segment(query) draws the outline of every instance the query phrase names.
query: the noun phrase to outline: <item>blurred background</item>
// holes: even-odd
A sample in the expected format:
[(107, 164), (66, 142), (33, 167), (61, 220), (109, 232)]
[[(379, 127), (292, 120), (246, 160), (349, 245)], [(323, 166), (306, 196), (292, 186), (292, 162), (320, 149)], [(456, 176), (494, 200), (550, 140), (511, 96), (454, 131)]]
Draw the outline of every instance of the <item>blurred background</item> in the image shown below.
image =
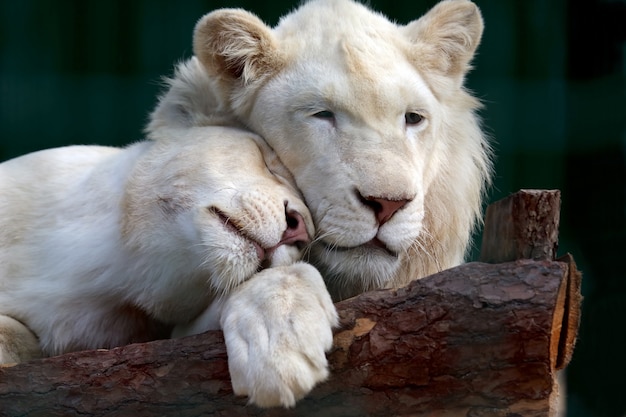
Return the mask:
[[(481, 114), (496, 149), (496, 178), (488, 198), (492, 202), (521, 188), (561, 189), (562, 193), (561, 253), (572, 252), (583, 274), (584, 302), (580, 336), (568, 374), (568, 416), (617, 417), (626, 416), (626, 274), (620, 260), (626, 253), (626, 1), (622, 0), (478, 0), (487, 26), (468, 85), (486, 105)], [(297, 0), (268, 2), (236, 0), (217, 1), (117, 0), (0, 0), (0, 161), (40, 149), (72, 144), (124, 145), (141, 139), (143, 127), (161, 89), (161, 76), (171, 75), (174, 63), (191, 56), (191, 39), (194, 23), (205, 13), (219, 7), (241, 7), (254, 12), (271, 26), (276, 24), (279, 17), (297, 6)], [(402, 24), (416, 18), (437, 2), (430, 0), (393, 1), (371, 0), (369, 5)]]

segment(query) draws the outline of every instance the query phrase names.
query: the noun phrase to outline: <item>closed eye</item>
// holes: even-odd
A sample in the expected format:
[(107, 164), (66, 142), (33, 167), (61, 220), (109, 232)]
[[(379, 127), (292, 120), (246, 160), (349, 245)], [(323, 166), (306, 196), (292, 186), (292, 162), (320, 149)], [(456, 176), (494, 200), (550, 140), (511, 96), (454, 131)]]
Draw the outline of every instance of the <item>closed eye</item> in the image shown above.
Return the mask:
[(333, 112), (327, 110), (323, 110), (313, 114), (313, 118), (314, 117), (321, 119), (325, 119), (330, 120), (334, 119), (335, 116)]

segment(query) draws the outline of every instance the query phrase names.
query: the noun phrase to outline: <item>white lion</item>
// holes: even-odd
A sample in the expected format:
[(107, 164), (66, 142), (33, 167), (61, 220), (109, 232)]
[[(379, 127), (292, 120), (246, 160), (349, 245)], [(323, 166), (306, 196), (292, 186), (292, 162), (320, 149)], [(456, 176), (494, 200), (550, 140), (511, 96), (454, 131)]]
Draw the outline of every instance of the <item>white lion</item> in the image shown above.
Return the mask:
[(340, 299), (374, 288), (396, 287), (462, 262), (474, 227), (480, 217), (483, 193), (491, 172), (490, 151), (475, 113), (480, 104), (462, 86), (483, 30), (481, 14), (471, 1), (443, 1), (418, 20), (401, 26), (351, 0), (311, 0), (281, 20), (273, 30), (250, 13), (240, 9), (221, 9), (205, 15), (197, 24), (194, 35), (194, 57), (180, 64), (152, 117), (147, 131), (156, 132), (164, 128), (224, 124), (248, 128), (262, 136), (279, 156), (294, 177), (313, 216), (317, 234), (310, 254), (311, 262), (319, 268), (334, 299)]
[(20, 362), (39, 357), (84, 349), (107, 348), (169, 336), (172, 326), (178, 336), (223, 326), (228, 352), (233, 389), (261, 406), (292, 405), (328, 374), (325, 350), (330, 348), (337, 315), (319, 272), (307, 263), (295, 263), (314, 231), (310, 215), (296, 190), (290, 184), (290, 175), (265, 143), (257, 136), (239, 129), (220, 127), (200, 127), (187, 129), (162, 129), (152, 140), (140, 142), (123, 149), (93, 146), (75, 146), (35, 152), (0, 164), (0, 363)]

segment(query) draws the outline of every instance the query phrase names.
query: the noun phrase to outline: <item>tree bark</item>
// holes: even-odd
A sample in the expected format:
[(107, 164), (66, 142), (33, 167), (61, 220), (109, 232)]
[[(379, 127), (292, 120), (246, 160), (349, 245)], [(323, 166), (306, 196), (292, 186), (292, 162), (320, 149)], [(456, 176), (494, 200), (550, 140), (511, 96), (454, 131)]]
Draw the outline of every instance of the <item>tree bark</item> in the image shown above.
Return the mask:
[(532, 259), (539, 260), (544, 259), (555, 260), (558, 246), (558, 233), (560, 218), (560, 190), (521, 190), (487, 207), (480, 258), (481, 262), (496, 263), (506, 262), (520, 259)]
[(569, 361), (576, 336), (580, 303), (580, 275), (569, 257), (561, 260), (519, 260), (502, 264), (470, 263), (413, 282), (405, 288), (369, 292), (337, 304), (341, 325), (335, 332), (333, 349), (328, 354), (331, 371), (330, 379), (317, 387), (293, 409), (260, 409), (233, 395), (229, 378), (226, 352), (221, 332), (211, 332), (181, 339), (156, 341), (113, 349), (72, 353), (0, 369), (0, 416), (165, 416), (423, 416), (465, 416), (469, 417), (546, 416), (554, 414), (556, 389), (555, 372)]
[(180, 416), (217, 415), (240, 416), (387, 416), (391, 415), (468, 416), (548, 416), (554, 384), (554, 371), (561, 361), (559, 348), (568, 336), (561, 328), (562, 318), (568, 316), (567, 288), (579, 285), (574, 265), (562, 262), (523, 260), (499, 265), (471, 263), (414, 282), (404, 289), (369, 292), (337, 304), (342, 326), (335, 332), (334, 347), (329, 356), (332, 376), (292, 410), (263, 410), (247, 405), (245, 399), (234, 397), (230, 386), (225, 349), (220, 331), (186, 338), (131, 345), (114, 349), (73, 353), (0, 369), (0, 413), (5, 416), (60, 416), (64, 415), (149, 416), (175, 415)]

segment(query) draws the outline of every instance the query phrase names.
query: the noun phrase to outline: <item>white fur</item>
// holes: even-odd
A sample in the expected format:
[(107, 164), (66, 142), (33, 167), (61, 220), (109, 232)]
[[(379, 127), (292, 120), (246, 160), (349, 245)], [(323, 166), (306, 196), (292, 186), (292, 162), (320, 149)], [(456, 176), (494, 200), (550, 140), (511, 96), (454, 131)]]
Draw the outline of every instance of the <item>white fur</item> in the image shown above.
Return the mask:
[[(234, 128), (204, 127), (186, 129), (162, 129), (157, 141), (140, 142), (124, 149), (93, 146), (77, 146), (40, 151), (0, 164), (0, 363), (18, 362), (80, 349), (106, 348), (168, 336), (172, 326), (178, 336), (214, 328), (221, 321), (228, 344), (231, 369), (238, 370), (233, 381), (236, 393), (249, 394), (260, 405), (290, 405), (328, 374), (324, 351), (330, 347), (331, 329), (338, 318), (320, 275), (312, 266), (294, 263), (300, 256), (299, 245), (314, 233), (310, 215), (297, 193), (283, 175), (290, 176), (260, 137)], [(258, 345), (258, 331), (281, 336), (268, 345), (272, 350), (254, 352), (255, 361), (243, 358), (241, 344)], [(265, 390), (259, 391), (259, 376), (270, 369)], [(257, 274), (262, 264), (268, 268)], [(285, 359), (276, 362), (274, 354)], [(204, 319), (214, 313), (213, 321)]]
[[(403, 27), (351, 0), (311, 0), (283, 18), (275, 29), (269, 28), (255, 16), (240, 9), (223, 9), (207, 14), (197, 24), (194, 36), (195, 57), (179, 66), (147, 129), (154, 134), (167, 126), (189, 126), (216, 123), (246, 126), (263, 137), (285, 163), (303, 194), (315, 222), (317, 237), (310, 254), (311, 261), (320, 269), (335, 300), (374, 288), (395, 287), (462, 262), (475, 224), (480, 220), (483, 192), (490, 175), (489, 147), (482, 133), (475, 112), (480, 105), (462, 86), (484, 27), (478, 8), (470, 1), (443, 1), (422, 17)], [(410, 201), (381, 226), (363, 197)], [(420, 124), (406, 123), (404, 115), (415, 112), (424, 118)], [(321, 111), (331, 111), (333, 117), (319, 117)]]

